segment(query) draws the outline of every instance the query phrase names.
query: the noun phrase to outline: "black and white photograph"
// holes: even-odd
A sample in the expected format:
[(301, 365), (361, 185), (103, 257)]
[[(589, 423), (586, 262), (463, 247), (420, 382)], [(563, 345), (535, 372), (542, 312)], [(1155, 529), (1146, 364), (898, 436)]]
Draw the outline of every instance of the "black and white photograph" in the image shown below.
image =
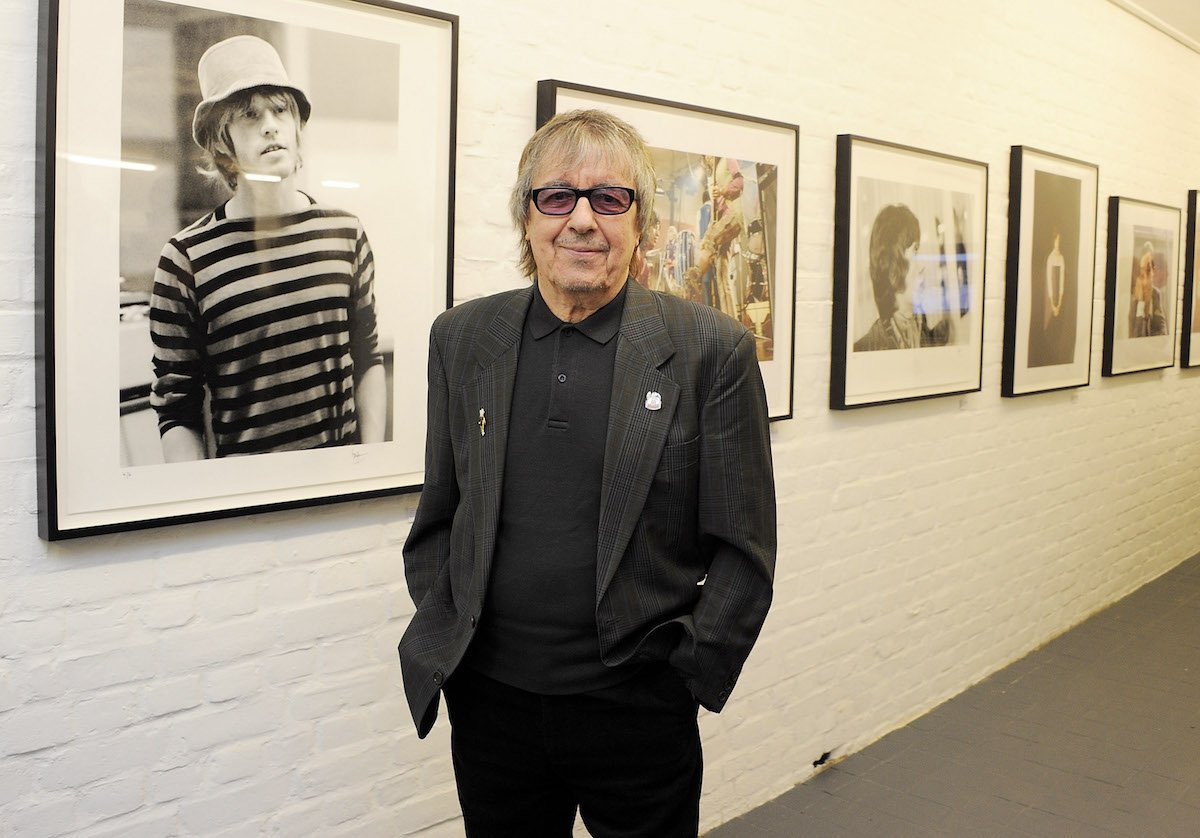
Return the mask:
[(838, 140), (831, 389), (831, 408), (840, 409), (979, 390), (983, 316), (983, 279), (987, 170), (985, 164), (843, 134)]
[(772, 421), (792, 416), (798, 127), (787, 123), (554, 80), (538, 82), (538, 124), (542, 124), (555, 114), (578, 108), (600, 108), (623, 118), (639, 130), (648, 144), (657, 179), (651, 232), (641, 243), (635, 280), (654, 290), (709, 305), (738, 320), (754, 334)]
[(269, 0), (249, 6), (224, 0), (76, 0), (58, 3), (58, 37), (46, 47), (58, 74), (47, 82), (45, 182), (46, 409), (47, 537), (58, 537), (419, 489), (423, 470), (424, 351), (430, 323), (452, 298), (452, 173), (457, 19), (396, 3)]
[(1010, 161), (1010, 211), (1005, 306), (1004, 357), (1002, 375), (1002, 395), (1013, 396), (1088, 385), (1090, 376), (1092, 305), (1094, 286), (1098, 168), (1091, 164), (1023, 146), (1013, 146)]
[(1176, 299), (1179, 269), (1180, 209), (1119, 196), (1109, 198), (1108, 223), (1108, 254), (1103, 375), (1110, 376), (1174, 366)]
[(1196, 260), (1197, 235), (1200, 230), (1200, 218), (1198, 218), (1198, 190), (1189, 190), (1188, 197), (1186, 246), (1182, 303), (1183, 321), (1181, 332), (1180, 349), (1181, 367), (1188, 368), (1200, 366), (1200, 278), (1198, 274)]

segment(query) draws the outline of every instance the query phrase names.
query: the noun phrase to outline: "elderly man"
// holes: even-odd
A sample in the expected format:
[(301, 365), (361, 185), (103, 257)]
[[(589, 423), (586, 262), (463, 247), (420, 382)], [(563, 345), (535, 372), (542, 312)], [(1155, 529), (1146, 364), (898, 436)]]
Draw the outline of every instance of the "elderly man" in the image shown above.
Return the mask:
[(696, 715), (699, 704), (718, 712), (726, 702), (770, 606), (775, 549), (775, 505), (765, 397), (751, 333), (714, 309), (653, 292), (629, 279), (636, 248), (650, 222), (655, 178), (644, 143), (633, 127), (601, 111), (576, 111), (555, 117), (535, 134), (524, 150), (510, 205), (521, 246), (520, 264), (533, 286), (462, 304), (439, 317), (432, 329), (429, 364), (429, 412), (424, 492), (404, 551), (409, 588), (417, 608), (399, 648), (408, 700), (421, 737), (429, 732), (443, 691), (450, 715), (453, 760), (468, 836), (570, 836), (577, 809), (592, 836), (696, 836), (702, 765)]

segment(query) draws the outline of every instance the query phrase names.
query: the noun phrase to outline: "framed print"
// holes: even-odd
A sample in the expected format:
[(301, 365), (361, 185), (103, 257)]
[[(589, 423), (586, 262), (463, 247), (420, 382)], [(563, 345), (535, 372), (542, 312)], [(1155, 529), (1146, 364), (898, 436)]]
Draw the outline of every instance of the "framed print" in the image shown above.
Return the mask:
[(714, 306), (742, 323), (754, 334), (772, 421), (792, 416), (798, 145), (797, 125), (553, 80), (538, 82), (537, 120), (540, 127), (555, 114), (579, 108), (600, 108), (621, 117), (641, 131), (649, 147), (659, 186), (652, 207), (655, 217), (651, 240), (642, 242), (636, 280), (651, 289)]
[(981, 378), (987, 183), (987, 164), (851, 135), (837, 137), (830, 407), (837, 410), (981, 390)]
[(1187, 227), (1182, 307), (1183, 311), (1183, 320), (1181, 340), (1181, 366), (1187, 368), (1200, 366), (1200, 291), (1196, 260), (1197, 235), (1199, 222), (1197, 210), (1197, 190), (1190, 190), (1188, 194)]
[(457, 17), (378, 0), (42, 0), (37, 178), (39, 489), (40, 534), (49, 540), (417, 490), (422, 482), (428, 326), (451, 301)]
[(1174, 356), (1180, 213), (1177, 208), (1112, 195), (1108, 207), (1108, 224), (1105, 327), (1102, 374), (1110, 376), (1174, 366)]
[(1013, 396), (1083, 386), (1089, 384), (1096, 242), (1098, 170), (1097, 166), (1024, 146), (1013, 146), (1010, 161), (1010, 206), (1005, 304), (1002, 395)]

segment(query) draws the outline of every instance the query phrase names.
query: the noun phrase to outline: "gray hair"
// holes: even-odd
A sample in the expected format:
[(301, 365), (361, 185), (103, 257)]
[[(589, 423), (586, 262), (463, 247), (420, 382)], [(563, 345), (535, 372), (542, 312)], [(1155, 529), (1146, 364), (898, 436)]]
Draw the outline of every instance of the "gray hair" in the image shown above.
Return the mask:
[(645, 141), (635, 128), (623, 120), (605, 111), (591, 109), (572, 111), (556, 115), (535, 132), (526, 145), (520, 158), (517, 177), (510, 196), (510, 212), (519, 240), (519, 268), (525, 276), (533, 278), (537, 272), (531, 244), (525, 239), (525, 230), (531, 214), (531, 194), (535, 171), (547, 164), (559, 164), (569, 168), (577, 166), (592, 158), (602, 159), (612, 166), (626, 168), (631, 174), (636, 197), (637, 226), (639, 239), (645, 237), (652, 223), (656, 178)]

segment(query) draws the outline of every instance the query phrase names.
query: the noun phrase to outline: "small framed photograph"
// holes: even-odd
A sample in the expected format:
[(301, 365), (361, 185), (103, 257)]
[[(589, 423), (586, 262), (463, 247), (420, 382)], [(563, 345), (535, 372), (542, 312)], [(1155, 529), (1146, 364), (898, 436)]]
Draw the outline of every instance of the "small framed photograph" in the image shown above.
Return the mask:
[(837, 410), (981, 390), (982, 341), (988, 168), (984, 163), (851, 135), (840, 135), (837, 142), (830, 406)]
[(451, 300), (457, 17), (379, 0), (41, 0), (37, 192), (40, 530), (50, 540), (418, 490), (422, 483), (428, 326)]
[(1112, 195), (1108, 207), (1108, 224), (1105, 327), (1102, 372), (1106, 377), (1174, 366), (1176, 309), (1179, 265), (1180, 212), (1178, 208)]
[(643, 241), (636, 280), (649, 288), (716, 307), (743, 324), (754, 334), (772, 421), (792, 416), (798, 147), (797, 125), (554, 80), (538, 82), (537, 124), (542, 125), (557, 113), (580, 108), (600, 108), (621, 117), (639, 130), (649, 146), (659, 184), (652, 208), (656, 218), (651, 241)]
[(1005, 304), (1002, 394), (1008, 397), (1088, 385), (1090, 377), (1091, 346), (1096, 240), (1098, 169), (1095, 165), (1023, 146), (1013, 146), (1010, 161), (1010, 206)]
[(1197, 209), (1197, 190), (1190, 190), (1188, 194), (1187, 227), (1183, 291), (1183, 320), (1181, 340), (1181, 366), (1187, 368), (1200, 366), (1200, 273), (1197, 269), (1196, 259), (1197, 235), (1200, 225)]

